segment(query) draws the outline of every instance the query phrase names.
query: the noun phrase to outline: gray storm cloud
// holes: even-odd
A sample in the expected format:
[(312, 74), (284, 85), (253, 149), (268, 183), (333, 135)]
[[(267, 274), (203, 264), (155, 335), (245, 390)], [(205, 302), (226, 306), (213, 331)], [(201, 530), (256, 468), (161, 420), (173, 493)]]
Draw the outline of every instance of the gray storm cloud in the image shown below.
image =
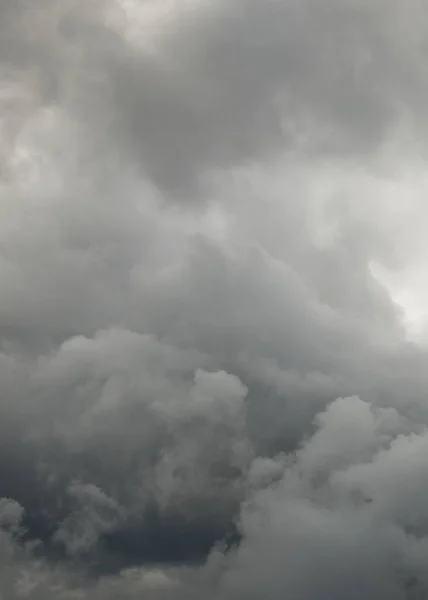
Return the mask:
[(414, 600), (428, 596), (427, 452), (427, 343), (409, 341), (404, 308), (393, 301), (378, 272), (405, 278), (425, 257), (425, 168), (428, 7), (425, 2), (250, 0), (22, 1), (0, 1), (0, 599), (119, 598), (233, 600), (258, 598), (308, 600), (352, 598)]

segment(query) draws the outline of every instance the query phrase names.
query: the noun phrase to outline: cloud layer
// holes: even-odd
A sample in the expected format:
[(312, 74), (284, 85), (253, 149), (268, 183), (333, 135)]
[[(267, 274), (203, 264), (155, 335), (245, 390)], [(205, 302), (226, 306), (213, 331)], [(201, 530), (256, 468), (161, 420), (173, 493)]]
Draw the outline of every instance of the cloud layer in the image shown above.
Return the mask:
[(333, 599), (350, 598), (413, 600), (427, 596), (428, 531), (426, 453), (428, 420), (425, 325), (420, 318), (426, 292), (426, 47), (428, 16), (425, 2), (250, 0), (165, 0), (23, 1), (1, 0), (0, 13), (0, 598), (146, 598), (150, 600)]

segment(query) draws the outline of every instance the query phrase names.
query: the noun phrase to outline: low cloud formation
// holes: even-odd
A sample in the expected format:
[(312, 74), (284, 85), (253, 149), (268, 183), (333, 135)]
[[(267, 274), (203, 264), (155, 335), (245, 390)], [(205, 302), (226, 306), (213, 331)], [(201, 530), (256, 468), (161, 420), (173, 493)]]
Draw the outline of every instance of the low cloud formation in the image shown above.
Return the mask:
[(428, 443), (426, 278), (426, 49), (428, 9), (424, 2), (251, 0), (0, 1), (0, 599), (74, 599), (145, 598), (149, 600), (358, 599), (418, 600), (427, 596), (428, 531), (426, 453)]

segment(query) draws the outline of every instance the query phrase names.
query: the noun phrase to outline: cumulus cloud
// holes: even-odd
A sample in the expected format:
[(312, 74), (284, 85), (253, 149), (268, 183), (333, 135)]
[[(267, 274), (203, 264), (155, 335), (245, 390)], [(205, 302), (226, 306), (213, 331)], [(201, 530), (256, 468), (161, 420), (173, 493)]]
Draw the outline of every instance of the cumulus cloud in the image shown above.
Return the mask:
[(418, 599), (427, 595), (426, 455), (428, 416), (424, 304), (426, 298), (426, 61), (427, 11), (424, 2), (251, 0), (21, 1), (1, 0), (0, 13), (0, 598), (121, 598), (230, 600), (291, 597), (298, 600), (356, 598)]
[(283, 476), (273, 484), (255, 492), (243, 510), (240, 521), (245, 540), (232, 558), (220, 585), (225, 597), (259, 597), (262, 592), (269, 598), (277, 598), (286, 590), (295, 598), (344, 597), (396, 598), (425, 597), (427, 583), (421, 567), (426, 558), (426, 511), (423, 507), (426, 431), (412, 432), (412, 425), (403, 421), (394, 409), (376, 409), (354, 397), (335, 401), (317, 420), (317, 432), (283, 466)]

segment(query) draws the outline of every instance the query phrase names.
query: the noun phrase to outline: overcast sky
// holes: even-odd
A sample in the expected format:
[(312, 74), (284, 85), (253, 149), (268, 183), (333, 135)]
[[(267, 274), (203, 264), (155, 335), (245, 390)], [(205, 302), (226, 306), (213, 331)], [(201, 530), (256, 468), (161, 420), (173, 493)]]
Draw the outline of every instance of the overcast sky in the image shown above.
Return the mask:
[(428, 166), (428, 0), (0, 0), (0, 600), (104, 600), (141, 598), (151, 600), (420, 600), (428, 597)]

